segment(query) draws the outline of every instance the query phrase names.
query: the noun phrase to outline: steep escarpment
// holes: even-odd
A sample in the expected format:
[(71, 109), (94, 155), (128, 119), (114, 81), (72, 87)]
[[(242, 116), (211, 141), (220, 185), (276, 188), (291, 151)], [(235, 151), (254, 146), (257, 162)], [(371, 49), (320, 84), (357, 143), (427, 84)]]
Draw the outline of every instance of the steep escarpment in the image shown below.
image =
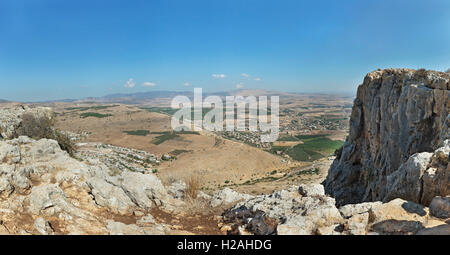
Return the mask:
[(450, 194), (450, 177), (448, 160), (450, 148), (449, 136), (450, 88), (450, 76), (445, 73), (432, 71), (403, 69), (388, 69), (371, 72), (365, 78), (363, 84), (359, 86), (350, 121), (350, 133), (343, 147), (339, 152), (329, 171), (328, 175), (324, 183), (326, 193), (335, 198), (338, 205), (381, 200), (388, 201), (396, 198), (400, 198), (422, 204), (427, 206), (435, 196), (446, 196)]

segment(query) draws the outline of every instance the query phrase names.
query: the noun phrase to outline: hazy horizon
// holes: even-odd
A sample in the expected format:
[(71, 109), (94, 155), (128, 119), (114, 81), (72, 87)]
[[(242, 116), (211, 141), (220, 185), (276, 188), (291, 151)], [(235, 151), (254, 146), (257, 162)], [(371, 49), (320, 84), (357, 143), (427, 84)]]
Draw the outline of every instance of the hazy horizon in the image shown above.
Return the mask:
[[(38, 100), (27, 100), (23, 101), (17, 100), (8, 100), (0, 97), (0, 103), (3, 99), (8, 102), (27, 103), (34, 103), (57, 102), (63, 102), (68, 100), (72, 101), (83, 101), (93, 99), (98, 99), (112, 97), (118, 99), (120, 95), (129, 96), (139, 94), (168, 92), (173, 93), (194, 93), (194, 88), (195, 87), (177, 90), (159, 90), (143, 91), (145, 90), (138, 91), (119, 93), (112, 93), (98, 96), (72, 97)], [(214, 95), (216, 92), (219, 96), (222, 93), (229, 93), (243, 91), (261, 91), (277, 93), (284, 93), (294, 95), (294, 94), (305, 95), (333, 95), (345, 97), (356, 97), (356, 91), (347, 93), (345, 92), (303, 92), (281, 91), (272, 90), (256, 89), (230, 89), (232, 90), (214, 91), (203, 91), (204, 96)]]
[(171, 1), (135, 1), (131, 2), (111, 1), (66, 1), (42, 0), (38, 1), (6, 0), (0, 2), (0, 31), (3, 35), (0, 41), (0, 87), (3, 92), (0, 99), (28, 102), (99, 97), (110, 94), (155, 91), (192, 91), (194, 87), (201, 87), (207, 92), (229, 91), (236, 89), (259, 89), (295, 93), (338, 93), (354, 95), (365, 74), (376, 69), (401, 67), (415, 69), (422, 68), (444, 71), (450, 67), (450, 1), (436, 0), (423, 2), (402, 0), (394, 1), (319, 1), (311, 2), (290, 0), (282, 1)]

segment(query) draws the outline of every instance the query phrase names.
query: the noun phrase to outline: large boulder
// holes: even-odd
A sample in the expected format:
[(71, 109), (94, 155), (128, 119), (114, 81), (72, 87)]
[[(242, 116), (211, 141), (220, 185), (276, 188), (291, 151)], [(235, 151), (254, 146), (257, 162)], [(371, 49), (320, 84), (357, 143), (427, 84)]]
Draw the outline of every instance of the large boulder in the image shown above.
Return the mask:
[(429, 217), (429, 210), (422, 205), (412, 202), (403, 200), (398, 198), (379, 206), (373, 207), (369, 210), (369, 220), (371, 225), (370, 230), (382, 234), (398, 235), (415, 234), (419, 231), (425, 228)]
[(430, 211), (432, 215), (436, 217), (445, 219), (450, 218), (450, 196), (446, 197), (441, 197), (437, 196), (431, 201), (430, 206)]
[(323, 185), (319, 184), (302, 184), (300, 185), (299, 186), (299, 193), (303, 196), (324, 196), (325, 194), (324, 188)]
[(231, 204), (239, 201), (251, 198), (253, 196), (246, 194), (242, 194), (235, 191), (229, 188), (225, 188), (216, 192), (212, 197), (210, 203), (212, 207), (214, 207)]
[(134, 203), (140, 207), (148, 209), (155, 206), (159, 206), (164, 204), (164, 200), (168, 197), (168, 193), (160, 180), (153, 174), (145, 174), (134, 172), (124, 172), (121, 176), (122, 181), (121, 181), (120, 185), (123, 190), (131, 199)]
[(423, 189), (422, 181), (421, 183), (420, 180), (426, 171), (431, 159), (432, 153), (425, 152), (421, 153), (417, 153), (413, 155), (403, 164), (399, 168), (399, 169), (387, 177), (387, 181), (386, 194), (384, 200), (387, 201), (397, 198), (402, 198), (411, 201), (420, 202)]
[(348, 204), (340, 207), (339, 210), (343, 217), (348, 218), (352, 217), (353, 215), (362, 214), (368, 212), (374, 207), (380, 206), (383, 203), (379, 201), (377, 202), (368, 202), (356, 204)]
[(91, 190), (91, 192), (97, 204), (109, 208), (113, 212), (124, 214), (130, 213), (132, 209), (135, 205), (131, 200), (125, 193), (123, 189), (108, 182), (98, 177), (94, 177), (87, 180), (87, 184)]
[(36, 229), (40, 234), (45, 235), (50, 235), (54, 233), (54, 231), (49, 222), (42, 218), (43, 217), (39, 217), (34, 221), (34, 225)]

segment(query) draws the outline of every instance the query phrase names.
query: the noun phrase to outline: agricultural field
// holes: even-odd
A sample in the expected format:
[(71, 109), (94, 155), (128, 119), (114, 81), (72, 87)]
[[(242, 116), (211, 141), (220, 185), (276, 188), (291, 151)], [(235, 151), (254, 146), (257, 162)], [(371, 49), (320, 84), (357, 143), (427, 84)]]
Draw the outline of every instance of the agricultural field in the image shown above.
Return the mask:
[(80, 117), (83, 118), (93, 117), (96, 118), (104, 118), (109, 117), (114, 115), (110, 114), (105, 114), (93, 112), (87, 112), (80, 114)]
[(345, 143), (342, 141), (336, 140), (332, 140), (326, 137), (326, 135), (299, 135), (283, 139), (289, 141), (298, 141), (301, 143), (298, 143), (293, 146), (279, 146), (274, 146), (269, 150), (273, 153), (287, 155), (291, 158), (298, 161), (312, 161), (331, 155)]

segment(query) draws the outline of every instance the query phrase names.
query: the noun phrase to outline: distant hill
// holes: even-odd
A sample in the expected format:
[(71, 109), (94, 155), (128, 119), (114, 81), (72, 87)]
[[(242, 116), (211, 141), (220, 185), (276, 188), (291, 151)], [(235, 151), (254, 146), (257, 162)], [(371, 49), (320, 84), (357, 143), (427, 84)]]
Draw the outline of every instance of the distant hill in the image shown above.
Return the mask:
[(144, 103), (147, 101), (160, 98), (172, 98), (179, 95), (185, 95), (183, 96), (193, 97), (193, 92), (183, 91), (179, 92), (175, 91), (153, 91), (149, 92), (142, 92), (126, 94), (124, 93), (106, 95), (106, 96), (95, 98), (89, 98), (85, 100), (93, 101), (113, 103), (118, 103), (135, 104)]
[[(121, 93), (111, 94), (100, 97), (89, 97), (81, 99), (50, 100), (38, 103), (48, 103), (65, 102), (69, 103), (73, 102), (88, 103), (86, 102), (97, 103), (111, 103), (134, 104), (159, 103), (170, 102), (170, 99), (180, 95), (189, 97), (192, 101), (194, 95), (193, 90), (189, 91), (154, 91), (130, 93)], [(294, 93), (271, 91), (259, 89), (258, 90), (240, 89), (235, 90), (214, 92), (203, 92), (203, 98), (211, 95), (222, 97), (224, 101), (226, 96), (279, 96), (286, 100), (293, 98), (304, 97), (313, 98), (317, 97), (330, 96), (334, 98), (337, 96), (345, 98), (346, 97), (352, 97), (354, 96), (349, 96), (330, 94), (298, 93)]]

